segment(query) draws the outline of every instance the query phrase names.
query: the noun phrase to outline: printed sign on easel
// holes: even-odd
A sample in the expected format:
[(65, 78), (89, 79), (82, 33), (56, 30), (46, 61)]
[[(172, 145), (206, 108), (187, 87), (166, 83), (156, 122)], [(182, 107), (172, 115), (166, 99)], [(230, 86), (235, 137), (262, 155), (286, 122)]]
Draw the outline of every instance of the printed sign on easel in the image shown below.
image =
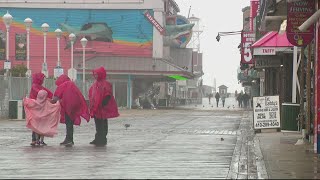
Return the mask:
[(253, 103), (254, 123), (254, 129), (261, 129), (276, 128), (280, 128), (280, 109), (279, 96), (264, 96), (260, 97), (253, 97)]

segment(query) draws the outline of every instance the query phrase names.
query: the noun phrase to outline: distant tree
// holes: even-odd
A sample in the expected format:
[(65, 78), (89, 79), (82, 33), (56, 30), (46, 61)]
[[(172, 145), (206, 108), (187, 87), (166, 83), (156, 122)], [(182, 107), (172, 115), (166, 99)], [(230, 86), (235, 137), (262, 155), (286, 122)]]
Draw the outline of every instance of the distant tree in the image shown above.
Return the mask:
[(17, 65), (11, 68), (10, 72), (11, 74), (11, 76), (16, 77), (24, 77), (26, 76), (27, 68), (24, 64), (20, 64), (18, 65)]
[(6, 71), (5, 69), (1, 69), (0, 71), (0, 75), (4, 75)]

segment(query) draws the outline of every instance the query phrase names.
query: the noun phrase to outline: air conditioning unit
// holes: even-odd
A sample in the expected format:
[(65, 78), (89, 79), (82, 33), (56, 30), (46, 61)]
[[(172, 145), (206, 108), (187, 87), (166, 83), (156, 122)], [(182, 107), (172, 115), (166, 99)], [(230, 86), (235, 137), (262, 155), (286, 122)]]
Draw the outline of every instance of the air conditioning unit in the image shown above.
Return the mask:
[(22, 100), (10, 100), (9, 103), (9, 119), (19, 119), (17, 120), (25, 119), (25, 113), (23, 105)]

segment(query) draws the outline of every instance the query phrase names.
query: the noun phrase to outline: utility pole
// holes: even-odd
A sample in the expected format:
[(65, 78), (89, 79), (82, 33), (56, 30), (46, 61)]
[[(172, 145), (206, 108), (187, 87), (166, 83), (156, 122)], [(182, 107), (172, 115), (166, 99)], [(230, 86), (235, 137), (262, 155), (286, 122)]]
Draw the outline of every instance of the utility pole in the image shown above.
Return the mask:
[(310, 110), (311, 106), (311, 44), (309, 44), (308, 49), (308, 60), (307, 64), (306, 81), (307, 94), (306, 101), (307, 103), (306, 112), (307, 110), (306, 115), (306, 133), (309, 137), (310, 131), (310, 124), (311, 120), (310, 116), (311, 114)]
[[(303, 114), (304, 116), (304, 87), (305, 89), (304, 82), (304, 62), (305, 58), (304, 57), (304, 53), (305, 47), (302, 47), (301, 50), (302, 55), (301, 53), (300, 71), (300, 127), (301, 131), (303, 128), (304, 118)], [(305, 138), (304, 136), (303, 138)]]

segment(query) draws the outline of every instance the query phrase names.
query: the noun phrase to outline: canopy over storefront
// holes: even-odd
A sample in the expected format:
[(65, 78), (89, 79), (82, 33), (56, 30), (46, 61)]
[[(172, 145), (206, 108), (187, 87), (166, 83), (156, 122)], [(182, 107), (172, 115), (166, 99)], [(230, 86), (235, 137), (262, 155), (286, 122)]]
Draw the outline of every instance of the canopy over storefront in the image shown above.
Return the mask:
[(253, 55), (276, 55), (276, 52), (293, 52), (293, 45), (289, 42), (287, 38), (286, 33), (283, 33), (279, 34), (279, 33), (275, 31), (271, 31), (266, 34), (252, 45), (251, 47), (253, 48)]

